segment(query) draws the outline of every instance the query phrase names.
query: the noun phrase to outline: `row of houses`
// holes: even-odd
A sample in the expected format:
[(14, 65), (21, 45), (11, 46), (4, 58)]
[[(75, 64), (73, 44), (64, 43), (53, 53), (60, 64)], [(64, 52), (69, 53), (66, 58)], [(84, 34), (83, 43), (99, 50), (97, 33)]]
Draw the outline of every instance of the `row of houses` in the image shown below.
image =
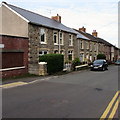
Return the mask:
[(60, 17), (57, 13), (57, 16), (53, 16), (50, 18), (46, 17), (30, 11), (15, 6), (7, 3), (6, 2), (2, 2), (0, 6), (1, 21), (0, 24), (0, 40), (1, 38), (0, 44), (2, 47), (0, 48), (2, 53), (2, 65), (0, 71), (1, 72), (3, 77), (9, 77), (23, 74), (28, 73), (35, 74), (39, 75), (39, 64), (38, 66), (39, 61), (39, 57), (42, 55), (52, 53), (56, 53), (63, 54), (64, 56), (64, 61), (71, 61), (75, 59), (75, 58), (79, 58), (81, 62), (86, 62), (86, 63), (94, 61), (99, 53), (102, 53), (106, 55), (107, 60), (113, 61), (118, 59), (119, 55), (119, 49), (113, 45), (103, 39), (98, 37), (98, 33), (94, 29), (92, 33), (93, 34), (90, 34), (86, 32), (86, 28), (83, 27), (78, 30), (70, 28), (66, 26), (61, 23), (61, 15)]

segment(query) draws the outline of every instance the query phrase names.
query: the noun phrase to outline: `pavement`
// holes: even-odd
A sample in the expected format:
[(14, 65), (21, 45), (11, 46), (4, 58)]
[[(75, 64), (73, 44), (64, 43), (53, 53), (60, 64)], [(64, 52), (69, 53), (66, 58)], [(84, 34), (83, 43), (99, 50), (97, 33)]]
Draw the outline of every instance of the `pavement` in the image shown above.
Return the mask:
[(62, 75), (56, 75), (58, 74), (54, 75), (40, 76), (30, 76), (26, 77), (28, 76), (25, 77), (13, 78), (2, 80), (1, 85), (0, 83), (0, 87), (5, 88), (7, 88), (19, 86), (27, 84), (32, 83), (39, 81), (39, 82), (42, 81), (48, 80), (54, 78), (58, 78), (56, 77), (63, 76), (69, 74), (71, 74), (72, 72), (72, 74), (86, 71), (89, 71), (89, 69), (84, 69), (86, 70), (76, 71), (71, 72), (60, 74)]
[[(108, 71), (101, 72), (95, 71), (89, 71), (89, 70), (73, 72), (65, 75), (57, 76), (51, 76), (43, 78), (32, 78), (27, 80), (26, 78), (22, 81), (18, 81), (16, 82), (21, 82), (21, 86), (16, 86), (3, 88), (3, 117), (6, 118), (82, 118), (80, 119), (87, 118), (91, 118), (98, 119), (111, 117), (111, 120), (114, 118), (118, 118), (118, 105), (120, 100), (119, 96), (120, 92), (118, 90), (118, 85), (119, 81), (118, 76), (118, 67), (116, 66), (110, 66)], [(26, 83), (28, 84), (23, 84)]]

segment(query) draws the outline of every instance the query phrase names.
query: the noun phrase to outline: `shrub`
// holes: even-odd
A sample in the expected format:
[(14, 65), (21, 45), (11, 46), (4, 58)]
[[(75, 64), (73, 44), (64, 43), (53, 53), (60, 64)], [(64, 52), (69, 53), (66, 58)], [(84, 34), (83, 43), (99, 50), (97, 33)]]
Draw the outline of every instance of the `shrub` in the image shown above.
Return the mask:
[(40, 56), (39, 59), (40, 62), (47, 62), (47, 70), (49, 74), (52, 74), (63, 70), (64, 62), (64, 56), (61, 54), (45, 54), (47, 55)]
[(75, 66), (82, 64), (81, 63), (79, 59), (80, 58), (75, 58), (72, 62), (72, 69), (75, 70)]
[(98, 54), (97, 57), (97, 59), (106, 59), (106, 58), (105, 54)]

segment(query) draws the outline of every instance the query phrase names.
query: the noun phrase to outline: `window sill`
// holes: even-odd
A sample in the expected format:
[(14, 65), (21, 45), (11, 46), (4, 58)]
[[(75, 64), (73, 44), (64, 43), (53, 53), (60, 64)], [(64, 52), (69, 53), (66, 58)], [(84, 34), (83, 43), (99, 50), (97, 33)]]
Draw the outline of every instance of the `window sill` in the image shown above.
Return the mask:
[(72, 45), (68, 45), (72, 47), (74, 46)]
[(24, 69), (26, 67), (24, 66), (20, 67), (16, 67), (10, 68), (0, 69), (0, 72), (4, 71), (15, 70), (20, 69)]
[(45, 42), (39, 42), (42, 44), (48, 44)]
[(58, 43), (54, 43), (54, 45), (58, 45)]

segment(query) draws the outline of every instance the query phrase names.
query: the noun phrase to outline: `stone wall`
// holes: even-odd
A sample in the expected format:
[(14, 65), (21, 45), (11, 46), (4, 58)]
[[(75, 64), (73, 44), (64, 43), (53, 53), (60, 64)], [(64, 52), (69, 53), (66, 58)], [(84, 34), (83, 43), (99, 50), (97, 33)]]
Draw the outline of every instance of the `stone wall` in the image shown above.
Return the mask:
[(29, 67), (28, 72), (32, 74), (36, 74), (37, 76), (38, 72), (38, 67), (39, 69), (38, 65), (39, 59), (39, 54), (38, 56), (39, 52), (39, 46), (40, 48), (39, 39), (39, 27), (35, 25), (30, 25), (30, 23), (28, 29), (29, 33), (28, 31), (29, 39), (29, 49), (28, 58), (29, 56), (28, 61), (28, 69)]
[[(29, 24), (28, 31), (29, 31), (28, 36), (29, 34), (29, 54), (28, 52), (29, 57), (28, 62), (29, 62), (28, 66), (29, 70), (29, 73), (34, 74), (38, 74), (39, 69), (38, 65), (39, 61), (39, 51), (45, 50), (49, 52), (47, 53), (54, 53), (55, 50), (58, 50), (59, 52), (59, 47), (58, 45), (54, 45), (53, 36), (53, 32), (56, 31), (59, 33), (59, 30), (56, 30), (48, 28), (35, 25), (31, 24)], [(69, 50), (73, 50), (74, 55), (73, 58), (79, 57), (78, 56), (78, 52), (76, 35), (74, 33), (73, 36), (73, 46), (69, 46), (69, 34), (71, 34), (63, 31), (60, 31), (63, 33), (63, 37), (64, 43), (63, 45), (60, 45), (60, 50), (63, 50), (64, 51), (63, 55), (64, 54), (65, 61), (68, 60), (68, 52)], [(41, 44), (40, 41), (40, 29), (43, 28), (44, 28), (46, 32), (46, 44)]]

